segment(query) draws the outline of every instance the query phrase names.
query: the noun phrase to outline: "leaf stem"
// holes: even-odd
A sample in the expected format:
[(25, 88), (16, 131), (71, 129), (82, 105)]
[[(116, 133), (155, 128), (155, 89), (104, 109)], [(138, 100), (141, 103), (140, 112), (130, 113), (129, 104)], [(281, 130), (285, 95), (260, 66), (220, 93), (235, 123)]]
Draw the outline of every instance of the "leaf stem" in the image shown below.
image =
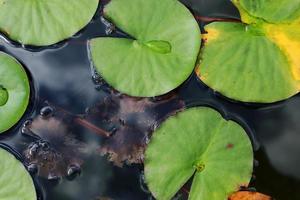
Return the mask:
[[(93, 132), (94, 132), (99, 135), (107, 138), (111, 136), (112, 135), (108, 132), (93, 124), (89, 122), (78, 115), (74, 117), (74, 122), (88, 129)], [(74, 116), (74, 114), (68, 111), (63, 108), (58, 106), (55, 106), (53, 107), (59, 110), (63, 113), (70, 116)], [(46, 103), (51, 106), (53, 105), (48, 102)]]
[(99, 135), (107, 138), (110, 137), (111, 134), (108, 132), (102, 129), (87, 121), (81, 118), (77, 117), (74, 120), (76, 123), (94, 132)]

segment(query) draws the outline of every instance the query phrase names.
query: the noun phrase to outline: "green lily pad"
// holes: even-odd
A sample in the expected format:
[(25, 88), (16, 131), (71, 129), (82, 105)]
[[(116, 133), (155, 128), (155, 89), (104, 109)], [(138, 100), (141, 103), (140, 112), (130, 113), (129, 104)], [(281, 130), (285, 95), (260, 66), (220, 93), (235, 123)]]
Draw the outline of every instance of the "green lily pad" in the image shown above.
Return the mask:
[(0, 30), (8, 35), (11, 39), (27, 45), (44, 46), (54, 44), (70, 37), (76, 33), (86, 25), (92, 18), (97, 9), (99, 0), (0, 0)]
[(204, 200), (224, 200), (228, 198), (230, 194), (238, 190), (240, 186), (247, 186), (250, 180), (253, 167), (253, 153), (251, 143), (247, 135), (241, 126), (232, 121), (227, 121), (217, 112), (209, 108), (192, 108), (166, 120), (154, 133), (145, 154), (145, 177), (149, 188), (153, 195), (159, 200), (170, 200), (184, 184), (194, 175), (189, 198), (191, 200), (199, 199)]
[[(298, 93), (300, 89), (300, 13), (300, 2), (291, 0), (277, 1), (256, 0), (258, 1), (235, 0), (233, 1), (238, 8), (241, 14), (243, 23), (237, 23), (217, 22), (207, 25), (204, 29), (208, 32), (203, 37), (205, 44), (200, 56), (199, 68), (196, 71), (201, 80), (210, 87), (227, 97), (232, 99), (246, 102), (269, 103), (275, 102), (286, 99)], [(284, 1), (286, 6), (280, 6)]]
[(0, 133), (1, 133), (7, 130), (17, 123), (25, 112), (29, 102), (30, 90), (29, 81), (26, 73), (21, 64), (17, 60), (10, 56), (0, 51), (0, 123)]
[(141, 96), (146, 97), (162, 95), (174, 89), (184, 82), (192, 72), (194, 68), (199, 50), (201, 41), (199, 37), (200, 33), (199, 27), (193, 16), (185, 6), (176, 0), (153, 0), (149, 1), (131, 0), (112, 0), (104, 9), (104, 16), (135, 39), (115, 38), (98, 38), (91, 40), (90, 44), (91, 52), (91, 56), (96, 69), (107, 82), (116, 89), (124, 93), (134, 96)]
[(11, 154), (4, 149), (0, 148), (0, 199), (7, 200), (36, 200), (37, 198), (35, 187), (32, 178), (26, 170), (22, 163), (18, 160)]

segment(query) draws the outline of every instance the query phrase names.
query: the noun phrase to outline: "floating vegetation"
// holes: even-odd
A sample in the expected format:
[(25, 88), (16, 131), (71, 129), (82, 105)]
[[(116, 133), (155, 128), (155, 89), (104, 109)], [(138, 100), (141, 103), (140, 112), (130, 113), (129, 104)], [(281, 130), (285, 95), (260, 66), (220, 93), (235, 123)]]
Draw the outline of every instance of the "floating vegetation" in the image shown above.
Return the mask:
[(13, 126), (18, 122), (25, 112), (29, 102), (30, 90), (29, 81), (26, 73), (21, 64), (15, 59), (7, 54), (0, 52), (0, 133), (2, 133), (9, 129)]
[(203, 82), (213, 89), (232, 99), (245, 102), (270, 103), (286, 99), (298, 93), (299, 92), (300, 70), (300, 40), (299, 23), (300, 17), (299, 2), (292, 0), (280, 1), (278, 0), (270, 2), (262, 0), (256, 2), (245, 0), (235, 0), (233, 1), (239, 10), (242, 17), (242, 23), (224, 22), (215, 22), (204, 27), (207, 33), (203, 34), (204, 47), (200, 55), (199, 67), (197, 70), (198, 75)]
[(26, 170), (26, 169), (20, 161), (16, 159), (16, 157), (4, 149), (0, 147), (0, 172), (1, 170), (0, 177), (0, 199), (6, 200), (10, 199), (14, 199), (31, 200), (37, 199), (37, 195), (33, 181), (30, 175)]
[(200, 47), (200, 31), (197, 23), (193, 16), (186, 7), (176, 0), (153, 0), (149, 1), (131, 0), (112, 0), (104, 9), (104, 16), (113, 23), (132, 37), (132, 39), (104, 37), (93, 39), (90, 42), (91, 56), (95, 67), (101, 76), (113, 87), (119, 91), (132, 96), (147, 97), (158, 96), (167, 93), (176, 88), (186, 80), (190, 75), (194, 68)]
[(51, 45), (59, 42), (72, 36), (85, 26), (91, 20), (97, 9), (99, 0), (55, 0), (40, 1), (32, 0), (21, 1), (17, 0), (0, 0), (0, 30), (14, 40), (26, 45), (42, 46)]
[(229, 195), (238, 190), (242, 186), (247, 187), (252, 175), (253, 161), (253, 152), (251, 143), (248, 136), (241, 126), (232, 121), (227, 121), (217, 112), (209, 108), (193, 108), (182, 112), (168, 119), (154, 132), (145, 154), (145, 178), (149, 188), (155, 198), (164, 200), (171, 199), (189, 179), (193, 176), (193, 180), (189, 197), (190, 200), (199, 199), (205, 200), (220, 199), (226, 199)]

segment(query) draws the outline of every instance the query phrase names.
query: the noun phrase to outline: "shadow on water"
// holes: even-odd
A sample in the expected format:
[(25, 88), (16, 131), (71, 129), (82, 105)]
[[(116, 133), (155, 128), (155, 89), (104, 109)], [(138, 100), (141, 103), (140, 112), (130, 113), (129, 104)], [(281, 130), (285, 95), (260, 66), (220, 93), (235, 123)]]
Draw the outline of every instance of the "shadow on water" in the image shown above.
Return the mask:
[[(0, 142), (14, 150), (32, 173), (38, 183), (40, 193), (44, 200), (105, 200), (109, 199), (138, 200), (151, 198), (141, 179), (143, 164), (133, 164), (129, 166), (122, 162), (123, 168), (115, 166), (110, 160), (115, 161), (113, 155), (100, 156), (104, 151), (100, 148), (115, 140), (108, 141), (105, 134), (113, 134), (119, 139), (120, 132), (127, 134), (128, 130), (134, 130), (141, 133), (142, 137), (134, 145), (143, 149), (152, 130), (157, 126), (157, 122), (185, 107), (200, 106), (210, 106), (221, 112), (225, 118), (237, 121), (247, 130), (255, 149), (255, 157), (259, 164), (255, 169), (252, 184), (258, 191), (271, 195), (277, 199), (285, 199), (296, 200), (300, 199), (299, 191), (300, 185), (300, 126), (298, 122), (300, 115), (297, 108), (300, 108), (300, 95), (279, 103), (268, 105), (245, 104), (229, 100), (214, 92), (206, 86), (193, 75), (178, 89), (171, 94), (176, 98), (168, 96), (149, 99), (138, 99), (127, 97), (112, 90), (91, 70), (87, 47), (87, 40), (95, 37), (104, 36), (112, 31), (113, 26), (100, 19), (101, 6), (93, 20), (88, 26), (74, 37), (53, 47), (36, 49), (28, 46), (26, 51), (22, 46), (3, 37), (0, 41), (0, 49), (16, 57), (26, 68), (31, 77), (32, 91), (31, 103), (26, 113), (20, 123), (6, 133), (0, 136)], [(191, 10), (196, 15), (211, 17), (219, 17), (239, 19), (238, 13), (229, 0), (182, 0)], [(132, 149), (125, 149), (123, 152), (126, 159), (136, 161), (131, 153)], [(127, 36), (118, 31), (113, 31), (111, 36), (122, 37)], [(143, 158), (139, 154), (141, 163)]]

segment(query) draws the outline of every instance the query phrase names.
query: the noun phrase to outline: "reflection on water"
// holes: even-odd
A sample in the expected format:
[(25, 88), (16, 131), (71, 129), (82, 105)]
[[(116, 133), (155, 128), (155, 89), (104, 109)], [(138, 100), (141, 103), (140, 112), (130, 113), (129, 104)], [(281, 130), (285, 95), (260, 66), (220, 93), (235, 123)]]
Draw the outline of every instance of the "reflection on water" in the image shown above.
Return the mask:
[(277, 107), (271, 110), (264, 110), (260, 112), (257, 116), (258, 120), (262, 123), (257, 123), (256, 131), (257, 131), (267, 153), (269, 160), (276, 170), (281, 173), (288, 176), (293, 177), (300, 180), (300, 158), (299, 154), (300, 150), (300, 125), (299, 121), (300, 117), (300, 113), (297, 108), (300, 106), (300, 99), (296, 97)]
[[(100, 156), (97, 150), (103, 143), (104, 137), (95, 133), (95, 127), (90, 126), (86, 127), (74, 122), (74, 118), (87, 113), (87, 108), (92, 108), (97, 105), (107, 97), (107, 87), (99, 87), (94, 83), (87, 51), (87, 39), (100, 36), (105, 36), (108, 32), (104, 21), (100, 19), (99, 10), (97, 15), (87, 28), (75, 37), (61, 44), (56, 48), (33, 51), (24, 50), (17, 44), (10, 44), (2, 37), (0, 49), (18, 58), (27, 68), (32, 77), (34, 89), (33, 99), (27, 113), (21, 122), (5, 134), (0, 136), (1, 141), (21, 153), (30, 145), (34, 145), (35, 138), (25, 136), (21, 132), (24, 121), (31, 118), (37, 123), (33, 132), (47, 142), (65, 158), (75, 156), (81, 159), (70, 162), (67, 158), (66, 164), (58, 169), (54, 170), (60, 178), (50, 181), (45, 178), (39, 178), (35, 175), (37, 181), (46, 200), (82, 200), (111, 199), (134, 200), (148, 199), (150, 196), (144, 186), (140, 188), (143, 165), (133, 165), (120, 168), (115, 166), (104, 157)], [(300, 186), (300, 130), (299, 120), (300, 94), (286, 101), (270, 105), (249, 105), (231, 101), (212, 91), (203, 84), (194, 75), (175, 92), (179, 99), (183, 99), (188, 107), (199, 105), (211, 106), (220, 111), (226, 118), (236, 120), (247, 130), (256, 150), (255, 156), (259, 163), (254, 172), (255, 178), (251, 184), (259, 191), (270, 195), (278, 199), (285, 199), (296, 200), (300, 199), (300, 194), (298, 190)], [(182, 0), (198, 15), (238, 18), (238, 13), (229, 0)], [(50, 103), (55, 108), (59, 108), (69, 113), (69, 117), (61, 117), (56, 114), (47, 119), (39, 117), (40, 110), (45, 107), (45, 102)], [(91, 122), (96, 126), (101, 124), (106, 131), (111, 127), (99, 118), (90, 117)], [(122, 101), (123, 112), (114, 114), (124, 119), (124, 109), (126, 117), (134, 106), (127, 107), (126, 101)], [(135, 120), (127, 121), (119, 120), (120, 124), (129, 123), (132, 127), (139, 126), (145, 127), (144, 120), (140, 123)], [(65, 120), (64, 125), (68, 127), (68, 131), (59, 126), (55, 128), (55, 123), (49, 121), (56, 118)], [(162, 111), (179, 109), (168, 104), (157, 109)], [(75, 172), (81, 175), (72, 180), (63, 176)], [(125, 35), (117, 31), (113, 31), (113, 36), (119, 37)], [(30, 165), (30, 171), (34, 172), (36, 166)], [(164, 100), (158, 99), (152, 99), (158, 104)], [(176, 197), (184, 199), (188, 195), (184, 194)], [(148, 117), (151, 109), (141, 116)], [(29, 159), (26, 164), (33, 162)], [(122, 94), (115, 98), (122, 98)], [(149, 119), (153, 121), (152, 114)], [(47, 116), (48, 110), (44, 110)], [(75, 149), (75, 153), (69, 149)], [(80, 150), (76, 150), (80, 145)]]
[(239, 13), (237, 9), (233, 6), (230, 0), (179, 0), (193, 10), (196, 15), (206, 16), (210, 17), (214, 17), (233, 18), (238, 19), (239, 17)]

